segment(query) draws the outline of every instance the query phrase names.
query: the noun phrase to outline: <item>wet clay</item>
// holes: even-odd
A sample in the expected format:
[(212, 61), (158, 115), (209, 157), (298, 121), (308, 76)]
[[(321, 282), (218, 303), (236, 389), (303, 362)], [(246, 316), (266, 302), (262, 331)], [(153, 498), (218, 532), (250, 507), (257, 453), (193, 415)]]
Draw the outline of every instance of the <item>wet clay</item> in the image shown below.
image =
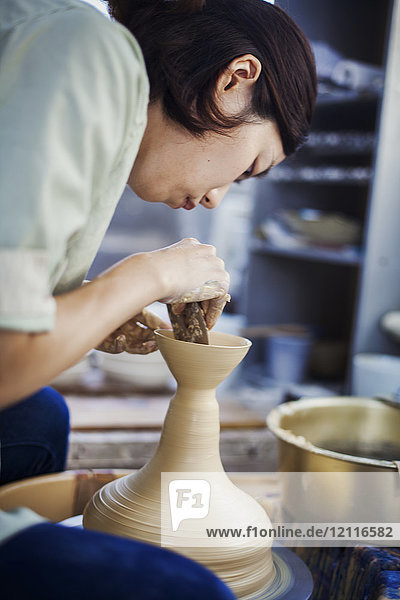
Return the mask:
[[(224, 471), (219, 454), (219, 409), (215, 396), (215, 389), (242, 360), (251, 344), (248, 340), (233, 335), (210, 332), (210, 345), (190, 343), (175, 340), (171, 331), (158, 331), (156, 335), (159, 348), (178, 383), (178, 389), (170, 404), (165, 420), (159, 445), (152, 459), (138, 472), (112, 482), (96, 493), (84, 510), (84, 527), (136, 539), (157, 545), (165, 545), (207, 566), (229, 585), (238, 598), (249, 598), (268, 587), (274, 576), (270, 537), (258, 537), (216, 538), (208, 541), (206, 546), (197, 542), (201, 523), (203, 538), (206, 527), (241, 528), (244, 534), (249, 526), (268, 531), (271, 526), (268, 516), (259, 503), (234, 485)], [(169, 514), (168, 497), (161, 493), (161, 473), (172, 473), (182, 479), (208, 479), (211, 485), (209, 514), (202, 520), (188, 518), (180, 523), (179, 532), (186, 542), (174, 545), (174, 538), (169, 535), (170, 529), (164, 529), (164, 516)]]
[(201, 307), (198, 302), (193, 302), (191, 303), (187, 303), (181, 313), (177, 314), (174, 305), (167, 304), (169, 317), (172, 325), (175, 339), (188, 342), (197, 343), (209, 344), (209, 336), (204, 315)]

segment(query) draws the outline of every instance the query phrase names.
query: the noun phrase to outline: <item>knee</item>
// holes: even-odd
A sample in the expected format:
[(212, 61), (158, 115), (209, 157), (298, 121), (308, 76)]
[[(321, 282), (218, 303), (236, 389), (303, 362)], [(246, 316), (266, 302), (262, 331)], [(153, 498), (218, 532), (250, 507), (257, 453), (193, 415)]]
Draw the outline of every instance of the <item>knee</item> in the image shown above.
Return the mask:
[(61, 471), (65, 468), (68, 446), (69, 424), (69, 412), (64, 398), (56, 391), (51, 388), (43, 388), (31, 396), (1, 412), (0, 417), (1, 463), (1, 484), (31, 476)]
[[(134, 597), (143, 600), (158, 598), (169, 600), (234, 600), (235, 596), (216, 576), (199, 564), (175, 553), (139, 542), (101, 533), (44, 523), (29, 527), (0, 546), (0, 579), (5, 590), (11, 589), (15, 597), (39, 597), (44, 600), (53, 598), (82, 600), (90, 597), (105, 600), (117, 597), (121, 600), (130, 600)], [(22, 564), (24, 569), (25, 578), (15, 577), (16, 568), (20, 569)]]
[(46, 439), (51, 440), (56, 439), (64, 439), (68, 436), (69, 430), (69, 410), (64, 398), (60, 393), (49, 387), (44, 387), (32, 395), (24, 399), (20, 402), (5, 409), (0, 414), (0, 438), (9, 442), (17, 442), (21, 440), (27, 440)]
[(31, 403), (36, 417), (36, 427), (42, 428), (46, 428), (46, 437), (49, 441), (53, 440), (57, 442), (67, 439), (70, 427), (69, 410), (66, 402), (63, 396), (53, 388), (49, 387), (45, 387), (30, 397), (27, 401)]
[(53, 459), (53, 463), (51, 467), (49, 465), (49, 472), (53, 471), (58, 472), (64, 470), (67, 457), (68, 445), (68, 440), (70, 428), (69, 409), (63, 396), (51, 387), (45, 387), (38, 393), (38, 415), (41, 414), (43, 419), (43, 426), (46, 428), (42, 435), (46, 438), (48, 447), (51, 451)]
[(64, 432), (68, 433), (70, 424), (69, 417), (69, 411), (68, 406), (63, 396), (56, 390), (50, 387), (43, 387), (40, 394), (41, 401), (46, 409), (53, 425), (58, 428), (60, 432)]

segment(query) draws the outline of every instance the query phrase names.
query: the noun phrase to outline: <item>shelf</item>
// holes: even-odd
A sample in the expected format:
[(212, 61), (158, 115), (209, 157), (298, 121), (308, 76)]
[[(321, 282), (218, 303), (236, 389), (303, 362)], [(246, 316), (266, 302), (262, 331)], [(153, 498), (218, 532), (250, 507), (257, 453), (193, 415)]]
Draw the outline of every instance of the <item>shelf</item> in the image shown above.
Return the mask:
[(254, 252), (262, 253), (274, 256), (313, 261), (350, 266), (360, 266), (362, 263), (362, 255), (360, 249), (353, 247), (345, 247), (342, 249), (329, 249), (317, 247), (309, 247), (289, 248), (279, 247), (263, 240), (253, 239), (251, 245), (251, 250)]
[(271, 170), (268, 176), (268, 180), (275, 183), (297, 183), (301, 182), (308, 183), (338, 185), (368, 185), (372, 175), (372, 169), (369, 167), (349, 167), (327, 166), (312, 167), (310, 166), (294, 167), (286, 166), (278, 166)]
[(368, 155), (372, 153), (374, 149), (376, 141), (376, 136), (374, 132), (344, 131), (314, 131), (311, 132), (303, 149), (325, 154), (334, 154)]
[[(269, 377), (267, 373), (268, 369), (266, 364), (257, 362), (242, 369), (242, 377), (243, 383), (253, 386), (256, 390), (261, 389), (272, 397), (274, 393), (276, 399), (275, 403), (278, 404), (284, 401), (302, 398), (308, 398), (344, 395), (344, 382), (339, 380), (324, 380), (313, 378), (309, 378), (305, 381), (301, 383), (287, 382), (279, 382)], [(251, 405), (249, 400), (249, 407)]]
[[(353, 355), (364, 352), (395, 353), (395, 348), (380, 327), (381, 316), (398, 305), (400, 294), (400, 279), (395, 272), (398, 265), (400, 209), (398, 198), (400, 172), (393, 151), (400, 129), (400, 106), (396, 96), (399, 85), (400, 59), (398, 44), (400, 37), (400, 0), (367, 3), (359, 0), (342, 4), (340, 12), (335, 1), (319, 2), (315, 0), (284, 0), (284, 8), (293, 15), (312, 43), (320, 43), (318, 62), (318, 94), (307, 141), (296, 153), (272, 169), (267, 178), (257, 181), (249, 244), (249, 257), (246, 273), (243, 309), (249, 324), (311, 323), (322, 340), (337, 339), (343, 341), (347, 356), (344, 393), (348, 393), (352, 377)], [(361, 230), (358, 237), (332, 239), (352, 243), (345, 246), (329, 246), (325, 226), (316, 225), (316, 229), (295, 227), (281, 217), (284, 211), (298, 212), (305, 208), (340, 215), (358, 222)], [(330, 77), (339, 59), (355, 61), (358, 80), (353, 82), (356, 90), (334, 84)], [(383, 89), (363, 86), (368, 83), (368, 66), (381, 66), (385, 79)], [(264, 348), (261, 340), (254, 340), (254, 345), (245, 366), (262, 362)], [(256, 380), (266, 386), (270, 384), (265, 373), (258, 380), (255, 373), (249, 373), (249, 380)]]
[(327, 82), (319, 81), (318, 84), (318, 93), (316, 102), (317, 106), (320, 105), (324, 106), (329, 105), (333, 105), (353, 103), (364, 103), (377, 102), (381, 97), (382, 93), (376, 90), (360, 91), (339, 87), (333, 84)]

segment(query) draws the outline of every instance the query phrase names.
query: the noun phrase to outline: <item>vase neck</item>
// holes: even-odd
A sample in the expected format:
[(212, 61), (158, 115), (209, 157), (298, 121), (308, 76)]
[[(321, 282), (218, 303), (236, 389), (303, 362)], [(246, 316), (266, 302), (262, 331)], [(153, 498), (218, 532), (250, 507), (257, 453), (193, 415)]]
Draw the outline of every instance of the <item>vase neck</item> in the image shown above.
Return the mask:
[(170, 404), (165, 420), (159, 445), (153, 460), (157, 461), (157, 466), (162, 469), (163, 464), (168, 465), (167, 471), (197, 472), (206, 471), (213, 472), (223, 470), (220, 458), (219, 445), (219, 407), (215, 397), (215, 390), (196, 389), (186, 386), (178, 385), (177, 391)]

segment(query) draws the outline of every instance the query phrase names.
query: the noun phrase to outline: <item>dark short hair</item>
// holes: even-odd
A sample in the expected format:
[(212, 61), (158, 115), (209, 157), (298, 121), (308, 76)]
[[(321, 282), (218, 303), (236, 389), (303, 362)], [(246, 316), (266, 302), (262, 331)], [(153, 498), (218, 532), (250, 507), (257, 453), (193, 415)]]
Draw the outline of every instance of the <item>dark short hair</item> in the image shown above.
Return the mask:
[[(110, 15), (130, 30), (141, 46), (150, 82), (150, 101), (162, 100), (164, 111), (169, 117), (195, 135), (201, 135), (208, 131), (223, 133), (242, 123), (268, 119), (277, 122), (285, 154), (289, 155), (304, 143), (309, 129), (314, 107), (317, 87), (314, 57), (307, 38), (295, 23), (282, 9), (263, 0), (109, 0)], [(253, 54), (262, 63), (262, 72), (255, 85), (252, 102), (245, 114), (233, 117), (222, 114), (217, 105), (215, 94), (217, 80), (233, 59), (248, 53)]]

